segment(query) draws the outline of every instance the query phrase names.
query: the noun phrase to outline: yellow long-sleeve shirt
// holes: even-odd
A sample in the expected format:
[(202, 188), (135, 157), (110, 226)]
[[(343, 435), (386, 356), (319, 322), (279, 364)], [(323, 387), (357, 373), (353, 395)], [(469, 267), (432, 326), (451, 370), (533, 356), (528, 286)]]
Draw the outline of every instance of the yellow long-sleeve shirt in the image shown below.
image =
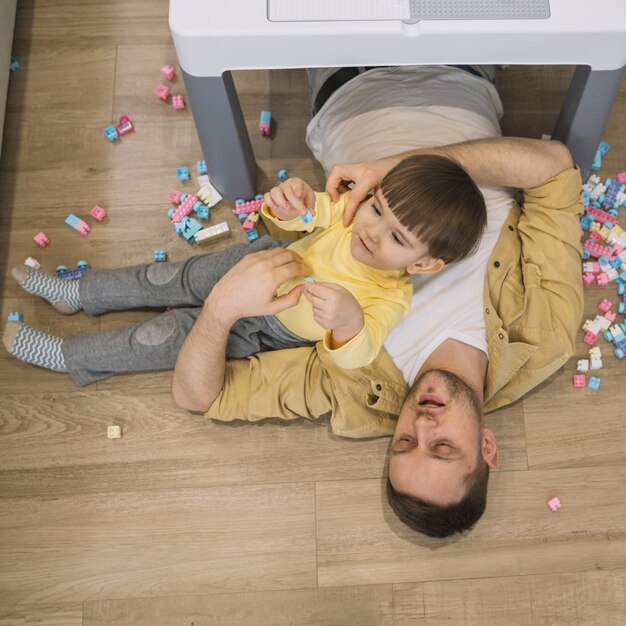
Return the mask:
[[(348, 194), (343, 194), (335, 204), (327, 193), (316, 193), (315, 216), (309, 224), (305, 224), (299, 217), (285, 221), (277, 219), (265, 203), (261, 209), (264, 219), (270, 220), (285, 231), (307, 231), (311, 234), (289, 245), (289, 249), (299, 254), (311, 271), (310, 276), (317, 282), (337, 283), (347, 289), (361, 305), (365, 320), (364, 328), (353, 338), (338, 349), (331, 349), (330, 333), (315, 322), (311, 306), (306, 298), (302, 297), (297, 305), (276, 315), (280, 322), (296, 335), (312, 341), (323, 340), (334, 362), (341, 367), (349, 369), (363, 367), (371, 363), (377, 356), (389, 332), (409, 311), (412, 294), (412, 282), (405, 270), (380, 270), (361, 263), (352, 256), (350, 246), (352, 227), (344, 227), (342, 221)], [(278, 290), (278, 295), (285, 293), (303, 281), (300, 277), (284, 283)]]

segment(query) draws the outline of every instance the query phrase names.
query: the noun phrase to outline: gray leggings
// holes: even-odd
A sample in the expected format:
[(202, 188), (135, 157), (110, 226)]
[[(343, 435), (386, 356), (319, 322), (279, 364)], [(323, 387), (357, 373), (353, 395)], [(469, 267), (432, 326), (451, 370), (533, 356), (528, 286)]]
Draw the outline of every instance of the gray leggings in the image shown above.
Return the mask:
[[(172, 369), (183, 341), (195, 322), (204, 301), (214, 286), (227, 271), (247, 254), (288, 244), (265, 236), (251, 244), (234, 245), (222, 251), (194, 256), (182, 262), (146, 264), (111, 270), (95, 270), (86, 272), (79, 282), (80, 301), (86, 313), (96, 315), (106, 312), (148, 307), (163, 308), (171, 306), (176, 308), (131, 326), (115, 330), (73, 335), (63, 338), (62, 349), (68, 371), (77, 384), (86, 385), (117, 373)], [(244, 317), (231, 328), (227, 348), (226, 358), (241, 358), (257, 352), (313, 344), (289, 332), (275, 317)]]

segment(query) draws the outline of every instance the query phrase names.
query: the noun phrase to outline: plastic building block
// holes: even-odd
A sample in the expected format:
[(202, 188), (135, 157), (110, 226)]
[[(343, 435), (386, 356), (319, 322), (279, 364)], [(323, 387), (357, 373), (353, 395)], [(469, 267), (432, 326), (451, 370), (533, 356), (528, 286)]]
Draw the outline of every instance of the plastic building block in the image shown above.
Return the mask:
[(19, 63), (18, 61), (15, 57), (11, 57), (9, 67), (11, 72), (16, 72), (18, 68), (19, 70)]
[(121, 426), (117, 425), (112, 425), (107, 427), (107, 438), (112, 439), (117, 439), (121, 438), (122, 434), (121, 430)]
[(595, 342), (597, 338), (597, 334), (590, 331), (585, 334), (582, 341), (588, 345), (593, 345)]
[(50, 244), (50, 241), (48, 237), (42, 232), (38, 232), (33, 238), (36, 243), (41, 247), (43, 248)]
[(193, 209), (199, 219), (205, 220), (209, 218), (210, 213), (209, 208), (205, 205), (198, 201), (194, 204)]
[(172, 106), (177, 110), (181, 110), (185, 108), (185, 104), (182, 95), (173, 95), (172, 98)]
[(103, 221), (106, 217), (106, 212), (103, 208), (98, 205), (95, 205), (90, 211), (90, 215), (95, 219), (98, 221)]
[(230, 230), (227, 222), (222, 222), (203, 229), (194, 234), (194, 238), (195, 242), (200, 244), (211, 243), (216, 240), (230, 235)]
[(77, 269), (65, 271), (59, 274), (58, 273), (58, 278), (65, 280), (75, 280), (80, 279), (85, 272), (89, 267), (83, 267)]
[(607, 142), (603, 141), (601, 141), (598, 147), (598, 151), (600, 152), (602, 156), (605, 156), (608, 152), (610, 148), (610, 146)]
[(175, 204), (179, 204), (181, 201), (181, 192), (175, 189), (171, 189), (168, 194), (168, 196), (169, 200)]
[(168, 98), (170, 94), (170, 91), (168, 87), (164, 85), (160, 84), (158, 84), (154, 91), (157, 96), (163, 101), (167, 101)]
[(301, 221), (306, 224), (308, 224), (313, 220), (313, 216), (310, 210), (308, 208), (305, 214), (300, 216)]
[(166, 65), (161, 68), (161, 72), (162, 76), (168, 80), (172, 81), (175, 75), (175, 71), (174, 67), (168, 64), (169, 65)]
[(279, 181), (285, 181), (288, 177), (288, 170), (286, 169), (280, 169), (277, 174), (277, 177)]
[(239, 215), (243, 213), (250, 213), (259, 211), (263, 203), (263, 199), (262, 195), (259, 199), (258, 195), (254, 200), (246, 201), (236, 201), (236, 208), (232, 210), (235, 215)]
[(256, 223), (248, 219), (247, 219), (243, 222), (242, 226), (244, 231), (249, 231), (253, 229), (255, 229)]
[(69, 214), (65, 220), (66, 224), (84, 236), (85, 236), (89, 233), (91, 229), (89, 225), (85, 222), (73, 214)]
[(112, 142), (113, 141), (117, 140), (119, 136), (117, 131), (115, 127), (111, 125), (109, 126), (108, 126), (104, 129), (104, 133), (107, 139)]
[(594, 390), (598, 390), (600, 387), (600, 382), (601, 382), (599, 378), (592, 376), (590, 376), (588, 383), (588, 388)]
[(24, 264), (35, 269), (40, 269), (41, 266), (39, 262), (35, 259), (31, 257), (28, 257), (24, 262)]
[(189, 242), (193, 241), (194, 235), (200, 230), (202, 230), (202, 225), (196, 220), (189, 217), (185, 217), (178, 222), (174, 223), (175, 230), (178, 235), (183, 237)]
[(252, 229), (246, 232), (246, 236), (249, 242), (251, 243), (259, 239), (259, 235), (257, 230), (256, 229)]
[(85, 260), (79, 260), (77, 263), (77, 269), (88, 269), (89, 267), (89, 263)]
[(259, 126), (260, 134), (264, 136), (269, 136), (271, 131), (271, 111), (261, 111), (260, 116), (260, 122)]
[(201, 175), (206, 175), (207, 173), (207, 168), (206, 161), (204, 160), (199, 160), (201, 161), (197, 161), (196, 168), (197, 166), (197, 173)]
[(12, 311), (8, 313), (7, 321), (23, 321), (23, 316), (21, 312), (16, 311)]
[(189, 180), (189, 171), (187, 167), (181, 167), (177, 169), (177, 175), (178, 179), (182, 182), (185, 182)]
[(196, 194), (197, 198), (210, 209), (223, 199), (222, 197), (216, 189), (209, 183), (200, 188)]
[(154, 253), (154, 261), (157, 262), (163, 262), (167, 261), (168, 255), (167, 257), (167, 252), (163, 250), (155, 250)]
[(549, 509), (553, 512), (556, 512), (562, 506), (559, 498), (555, 496), (548, 500), (546, 504)]
[(210, 184), (209, 178), (207, 174), (203, 174), (198, 176), (197, 175), (196, 181), (199, 188)]
[(55, 274), (56, 272), (57, 276), (68, 271), (69, 271), (69, 269), (66, 265), (60, 264), (58, 265), (57, 265), (55, 269)]
[(589, 369), (589, 360), (587, 359), (581, 359), (577, 361), (577, 372), (582, 373), (586, 373)]
[(585, 374), (575, 374), (573, 377), (573, 386), (576, 388), (582, 388), (586, 386), (586, 379)]
[(605, 313), (611, 309), (612, 305), (612, 304), (609, 300), (605, 299), (604, 299), (599, 303), (598, 307), (601, 311)]
[(120, 136), (128, 134), (134, 132), (134, 127), (128, 116), (122, 115), (119, 119), (119, 124), (116, 129)]

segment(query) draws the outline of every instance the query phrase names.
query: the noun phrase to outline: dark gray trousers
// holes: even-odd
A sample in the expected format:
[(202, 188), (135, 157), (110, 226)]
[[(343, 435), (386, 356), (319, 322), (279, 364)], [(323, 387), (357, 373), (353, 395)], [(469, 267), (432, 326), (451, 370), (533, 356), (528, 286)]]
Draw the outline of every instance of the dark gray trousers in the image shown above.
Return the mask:
[[(152, 318), (122, 329), (66, 336), (63, 341), (62, 349), (68, 371), (77, 384), (84, 385), (106, 378), (116, 373), (172, 369), (183, 341), (195, 322), (202, 305), (214, 286), (227, 271), (247, 254), (288, 244), (265, 236), (251, 244), (234, 245), (222, 251), (194, 256), (182, 262), (146, 264), (111, 270), (90, 270), (84, 274), (79, 283), (80, 301), (86, 313), (96, 315), (106, 312), (150, 307), (154, 308), (177, 307)], [(312, 344), (290, 332), (275, 317), (245, 317), (232, 326), (227, 345), (227, 358), (241, 358), (257, 352)]]

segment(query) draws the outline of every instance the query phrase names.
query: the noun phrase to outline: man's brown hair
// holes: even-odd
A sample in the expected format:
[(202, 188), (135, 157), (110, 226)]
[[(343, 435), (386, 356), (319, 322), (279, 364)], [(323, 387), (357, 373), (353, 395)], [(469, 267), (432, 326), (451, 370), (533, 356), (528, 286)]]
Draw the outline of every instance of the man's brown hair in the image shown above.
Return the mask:
[(485, 201), (481, 192), (468, 174), (455, 160), (439, 155), (414, 155), (403, 160), (385, 175), (381, 183), (380, 188), (390, 208), (400, 222), (428, 246), (429, 255), (449, 263), (469, 256), (476, 250), (487, 221)]

